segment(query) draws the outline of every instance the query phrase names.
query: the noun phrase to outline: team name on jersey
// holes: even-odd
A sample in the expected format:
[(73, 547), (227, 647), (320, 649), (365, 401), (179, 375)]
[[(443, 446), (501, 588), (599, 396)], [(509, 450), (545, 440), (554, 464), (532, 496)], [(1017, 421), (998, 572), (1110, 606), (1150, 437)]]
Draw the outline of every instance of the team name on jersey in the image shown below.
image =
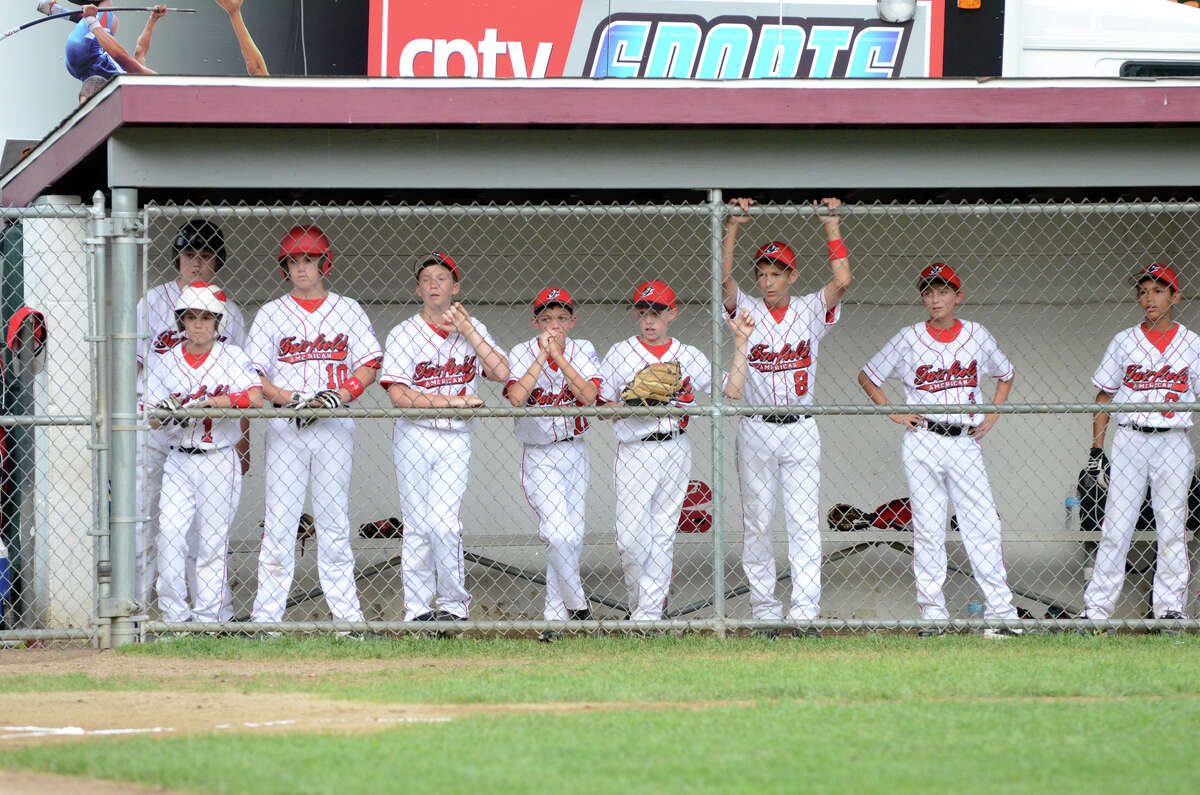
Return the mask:
[(313, 340), (299, 340), (295, 337), (286, 337), (280, 340), (277, 357), (279, 361), (286, 363), (295, 363), (313, 360), (324, 360), (341, 361), (347, 358), (349, 351), (349, 341), (346, 334), (339, 334), (328, 340), (323, 332)]
[(750, 366), (761, 372), (775, 372), (806, 368), (811, 366), (812, 362), (810, 341), (804, 340), (794, 346), (790, 343), (786, 343), (780, 351), (775, 351), (765, 344), (758, 344), (753, 346), (748, 353), (747, 360)]
[(477, 358), (474, 354), (463, 359), (461, 363), (452, 357), (443, 364), (437, 364), (427, 361), (416, 364), (414, 374), (414, 383), (424, 388), (436, 388), (450, 385), (465, 384), (474, 380), (477, 367)]
[(186, 396), (182, 392), (172, 393), (175, 397), (180, 398), (189, 403), (193, 401), (203, 400), (209, 397), (214, 397), (229, 394), (231, 388), (227, 385), (223, 384), (212, 388), (211, 390), (205, 385), (201, 385), (196, 392)]
[(1189, 380), (1189, 373), (1188, 366), (1176, 371), (1164, 366), (1156, 370), (1149, 370), (1135, 364), (1127, 367), (1124, 378), (1124, 384), (1129, 388), (1136, 391), (1143, 391), (1165, 389), (1182, 392), (1186, 391)]
[[(179, 345), (184, 342), (187, 338), (186, 332), (171, 330), (165, 330), (154, 338), (152, 345), (152, 351), (157, 354), (165, 354)], [(227, 335), (218, 335), (214, 339), (219, 342), (224, 342), (228, 341)]]
[(559, 392), (554, 392), (537, 387), (530, 392), (526, 404), (555, 406), (560, 405), (572, 405), (577, 402), (577, 398), (571, 389), (569, 384), (565, 384)]
[(955, 360), (953, 364), (945, 368), (939, 368), (929, 365), (923, 365), (917, 368), (915, 374), (914, 386), (918, 389), (928, 392), (938, 392), (948, 389), (967, 387), (975, 388), (978, 384), (977, 373), (977, 362), (973, 359), (967, 366)]

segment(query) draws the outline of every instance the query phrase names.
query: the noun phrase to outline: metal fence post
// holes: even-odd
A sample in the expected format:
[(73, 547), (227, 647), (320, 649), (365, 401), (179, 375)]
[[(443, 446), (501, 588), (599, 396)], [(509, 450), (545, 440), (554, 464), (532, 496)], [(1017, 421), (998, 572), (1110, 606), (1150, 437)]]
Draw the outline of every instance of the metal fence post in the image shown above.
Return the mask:
[(111, 647), (108, 623), (100, 618), (100, 608), (111, 596), (112, 561), (110, 548), (108, 498), (109, 478), (109, 406), (107, 341), (106, 238), (106, 206), (104, 193), (95, 191), (89, 224), (89, 237), (86, 241), (88, 256), (88, 299), (89, 303), (88, 338), (91, 361), (92, 453), (93, 467), (93, 512), (95, 613), (93, 617), (101, 635), (97, 644), (103, 648)]
[(712, 411), (713, 501), (712, 508), (714, 517), (713, 532), (714, 630), (718, 637), (724, 638), (726, 634), (724, 543), (724, 476), (723, 445), (724, 405), (722, 385), (721, 350), (724, 321), (724, 312), (722, 298), (722, 234), (724, 213), (722, 191), (718, 189), (711, 189), (708, 196), (710, 208), (710, 234), (712, 341), (711, 353), (712, 377)]
[(113, 189), (111, 291), (113, 376), (111, 396), (111, 471), (112, 485), (110, 527), (110, 546), (112, 561), (112, 595), (104, 611), (112, 621), (110, 630), (112, 646), (119, 646), (136, 641), (136, 628), (132, 616), (140, 611), (135, 602), (135, 537), (137, 522), (135, 456), (139, 418), (136, 393), (138, 332), (136, 318), (140, 262), (138, 246), (143, 244), (141, 218), (137, 211), (137, 191), (129, 188)]

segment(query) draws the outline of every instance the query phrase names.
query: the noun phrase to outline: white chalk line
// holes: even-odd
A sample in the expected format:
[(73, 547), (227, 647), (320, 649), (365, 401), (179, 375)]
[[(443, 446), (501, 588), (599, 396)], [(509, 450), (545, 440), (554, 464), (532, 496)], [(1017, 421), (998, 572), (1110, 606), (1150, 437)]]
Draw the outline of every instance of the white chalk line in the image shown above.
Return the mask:
[[(0, 726), (0, 740), (17, 739), (30, 739), (48, 737), (76, 737), (166, 733), (178, 731), (172, 727), (118, 728), (87, 730), (77, 726), (55, 727), (20, 726)], [(291, 719), (257, 722), (227, 723), (214, 726), (215, 730), (235, 730), (245, 728), (255, 729), (281, 726), (298, 725), (299, 721)], [(383, 717), (371, 719), (374, 723), (387, 724), (424, 723), (449, 723), (451, 718), (443, 716), (404, 716), (402, 717)], [(318, 724), (359, 722), (344, 719), (321, 719)]]

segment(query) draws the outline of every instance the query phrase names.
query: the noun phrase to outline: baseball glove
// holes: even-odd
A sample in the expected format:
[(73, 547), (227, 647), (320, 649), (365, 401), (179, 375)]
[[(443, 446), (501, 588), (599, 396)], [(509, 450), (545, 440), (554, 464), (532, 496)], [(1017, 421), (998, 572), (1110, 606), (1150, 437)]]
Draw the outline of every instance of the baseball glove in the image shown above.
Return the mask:
[[(154, 408), (169, 411), (175, 411), (184, 407), (187, 402), (176, 396), (172, 395), (167, 398), (156, 405)], [(192, 419), (191, 417), (173, 417), (160, 421), (163, 426), (175, 424), (184, 427), (189, 425)]]
[(633, 381), (626, 386), (621, 394), (622, 400), (629, 405), (659, 405), (668, 403), (682, 391), (684, 386), (680, 365), (676, 362), (650, 364), (637, 373)]
[(848, 504), (836, 504), (830, 510), (827, 516), (827, 523), (830, 530), (843, 531), (852, 531), (870, 528), (871, 523), (868, 517), (860, 510)]
[[(298, 408), (321, 409), (336, 409), (345, 405), (337, 390), (326, 389), (309, 396)], [(321, 418), (313, 416), (297, 418), (297, 427), (302, 428), (310, 426)]]
[(403, 521), (394, 517), (388, 518), (362, 524), (359, 529), (359, 537), (364, 538), (387, 539), (395, 539), (403, 537)]

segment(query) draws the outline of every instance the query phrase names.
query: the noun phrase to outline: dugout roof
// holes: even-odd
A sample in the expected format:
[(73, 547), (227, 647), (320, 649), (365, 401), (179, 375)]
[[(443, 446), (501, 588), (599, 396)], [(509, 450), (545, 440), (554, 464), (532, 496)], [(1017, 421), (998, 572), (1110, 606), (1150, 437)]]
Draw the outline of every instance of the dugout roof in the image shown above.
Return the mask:
[(365, 197), (407, 190), (682, 190), (735, 186), (790, 190), (813, 186), (874, 189), (1153, 186), (1192, 186), (1200, 166), (1194, 131), (1200, 122), (1200, 80), (1170, 79), (796, 81), (438, 80), (122, 76), (75, 112), (0, 180), (0, 202), (20, 207), (47, 193), (90, 195), (95, 189), (133, 187), (143, 196), (184, 200), (206, 190), (294, 200), (301, 191), (347, 191)]

